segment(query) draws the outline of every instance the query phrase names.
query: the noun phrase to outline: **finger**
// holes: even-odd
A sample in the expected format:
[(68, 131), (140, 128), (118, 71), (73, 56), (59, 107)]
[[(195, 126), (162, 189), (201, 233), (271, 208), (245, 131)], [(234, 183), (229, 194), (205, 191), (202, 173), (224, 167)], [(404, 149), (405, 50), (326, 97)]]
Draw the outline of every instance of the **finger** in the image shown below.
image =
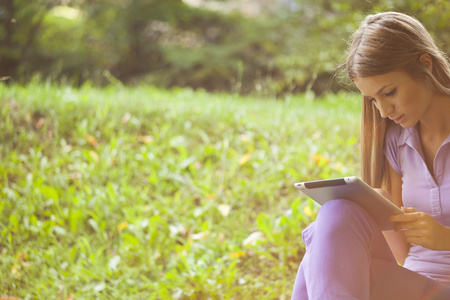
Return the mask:
[(417, 209), (410, 207), (400, 207), (402, 208), (400, 209), (406, 213), (410, 213), (419, 212)]
[(407, 230), (403, 230), (402, 233), (404, 237), (412, 238), (415, 237), (420, 238), (418, 237), (423, 238), (423, 234), (422, 230), (418, 229), (411, 229)]
[(414, 221), (412, 222), (400, 222), (395, 224), (394, 226), (394, 230), (398, 231), (407, 230), (412, 230), (421, 229), (422, 227), (419, 222)]
[(426, 247), (429, 244), (420, 237), (412, 236), (414, 237), (406, 237), (404, 238), (407, 243), (415, 244), (418, 245)]
[(393, 215), (390, 217), (390, 221), (393, 222), (412, 222), (418, 220), (420, 216), (419, 213), (420, 212), (414, 212), (412, 213), (408, 213)]

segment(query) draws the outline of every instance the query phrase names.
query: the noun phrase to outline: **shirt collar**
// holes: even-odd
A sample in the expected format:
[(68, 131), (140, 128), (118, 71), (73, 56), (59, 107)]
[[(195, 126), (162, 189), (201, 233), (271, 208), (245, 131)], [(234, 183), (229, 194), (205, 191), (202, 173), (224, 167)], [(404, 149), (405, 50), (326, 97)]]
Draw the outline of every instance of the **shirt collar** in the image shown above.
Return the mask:
[[(401, 128), (401, 132), (399, 137), (398, 140), (398, 145), (401, 146), (406, 144), (415, 149), (418, 151), (421, 151), (422, 147), (420, 138), (417, 126), (417, 123), (416, 125), (410, 128)], [(442, 144), (441, 146), (446, 145), (444, 144), (450, 143), (450, 134)], [(397, 126), (402, 127), (399, 125), (394, 125)]]
[[(420, 140), (418, 132), (417, 125), (413, 126), (415, 127), (407, 128), (401, 128), (401, 132), (398, 138), (398, 145), (401, 146), (406, 144), (414, 148), (416, 148), (413, 146), (416, 146), (418, 142), (420, 147)], [(393, 126), (397, 126), (401, 127), (400, 125), (395, 125)]]

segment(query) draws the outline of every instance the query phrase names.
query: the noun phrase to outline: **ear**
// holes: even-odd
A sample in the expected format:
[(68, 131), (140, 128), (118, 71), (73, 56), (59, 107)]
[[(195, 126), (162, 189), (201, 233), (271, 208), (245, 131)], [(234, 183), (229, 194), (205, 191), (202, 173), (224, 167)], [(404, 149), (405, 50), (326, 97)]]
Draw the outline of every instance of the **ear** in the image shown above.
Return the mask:
[(431, 56), (427, 53), (424, 53), (420, 55), (419, 59), (420, 63), (424, 65), (431, 73), (432, 71), (432, 60)]

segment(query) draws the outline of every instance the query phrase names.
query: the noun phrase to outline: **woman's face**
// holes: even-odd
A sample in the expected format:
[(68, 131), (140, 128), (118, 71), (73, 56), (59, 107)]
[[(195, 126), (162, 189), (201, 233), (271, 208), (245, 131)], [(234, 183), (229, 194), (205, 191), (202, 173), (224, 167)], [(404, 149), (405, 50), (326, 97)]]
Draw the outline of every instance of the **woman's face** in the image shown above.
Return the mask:
[(380, 75), (369, 77), (358, 78), (354, 80), (356, 85), (363, 95), (364, 101), (368, 101), (373, 103), (379, 111), (382, 118), (388, 118), (405, 128), (412, 127), (423, 119), (430, 105), (432, 96), (432, 90), (427, 85), (424, 79), (417, 79), (413, 78), (406, 73), (400, 71), (396, 71)]

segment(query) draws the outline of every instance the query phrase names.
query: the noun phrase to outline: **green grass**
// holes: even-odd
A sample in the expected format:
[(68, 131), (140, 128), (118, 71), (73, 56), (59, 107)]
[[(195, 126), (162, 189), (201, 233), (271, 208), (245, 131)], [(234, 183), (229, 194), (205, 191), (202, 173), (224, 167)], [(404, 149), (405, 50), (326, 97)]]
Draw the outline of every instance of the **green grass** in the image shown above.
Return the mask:
[[(318, 100), (297, 96), (278, 101), (246, 98), (185, 90), (162, 91), (151, 87), (94, 89), (88, 87), (77, 89), (34, 83), (27, 86), (0, 86), (0, 274), (0, 296), (10, 295), (24, 299), (289, 299), (297, 268), (304, 252), (300, 231), (314, 219), (317, 207), (292, 187), (297, 181), (359, 174), (358, 136), (360, 103), (355, 95), (330, 95)], [(257, 237), (252, 244), (246, 240), (251, 234)]]

